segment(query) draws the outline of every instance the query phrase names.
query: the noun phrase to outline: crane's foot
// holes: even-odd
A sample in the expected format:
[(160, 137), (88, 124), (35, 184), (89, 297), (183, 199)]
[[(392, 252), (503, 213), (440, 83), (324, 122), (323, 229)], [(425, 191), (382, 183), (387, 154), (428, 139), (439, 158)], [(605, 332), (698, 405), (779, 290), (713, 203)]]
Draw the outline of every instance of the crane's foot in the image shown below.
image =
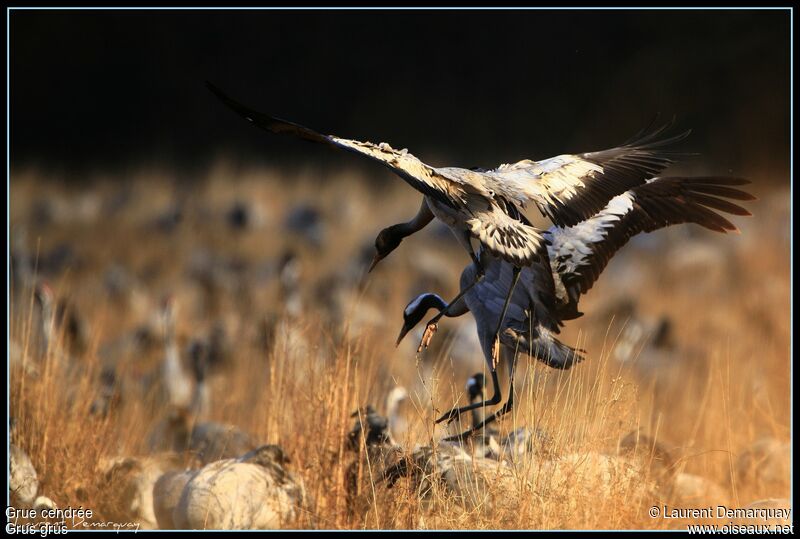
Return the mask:
[(438, 328), (438, 323), (428, 323), (417, 350), (417, 353), (421, 353), (423, 350), (428, 348), (432, 339)]
[[(469, 429), (459, 434), (445, 438), (444, 441), (448, 441), (453, 442), (457, 441), (461, 442), (467, 439), (477, 431), (481, 431), (488, 425), (496, 421), (507, 413), (511, 411), (513, 404), (513, 396), (510, 396), (508, 400), (501, 410), (495, 412), (476, 425), (474, 425)], [(510, 394), (513, 395), (513, 386)]]
[(461, 408), (453, 408), (441, 416), (436, 420), (435, 419), (435, 424), (438, 424), (446, 420), (448, 425), (460, 417), (462, 410)]
[(476, 431), (477, 429), (473, 427), (459, 434), (446, 437), (441, 441), (448, 442), (457, 442), (462, 443), (469, 439)]

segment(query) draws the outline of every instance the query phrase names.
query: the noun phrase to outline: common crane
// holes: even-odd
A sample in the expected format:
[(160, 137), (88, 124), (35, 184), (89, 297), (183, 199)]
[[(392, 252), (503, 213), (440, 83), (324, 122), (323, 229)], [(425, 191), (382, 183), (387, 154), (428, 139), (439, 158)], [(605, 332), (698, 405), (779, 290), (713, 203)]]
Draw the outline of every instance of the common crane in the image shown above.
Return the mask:
[[(477, 239), (486, 251), (510, 264), (513, 271), (505, 296), (506, 302), (495, 332), (496, 341), (505, 312), (522, 268), (547, 258), (546, 239), (543, 232), (532, 225), (521, 211), (528, 202), (534, 202), (542, 213), (561, 226), (575, 225), (601, 211), (612, 198), (656, 175), (671, 163), (673, 154), (661, 150), (664, 146), (682, 139), (689, 133), (660, 139), (668, 125), (648, 133), (646, 129), (621, 146), (607, 150), (571, 155), (561, 155), (540, 161), (527, 159), (488, 170), (453, 167), (433, 167), (424, 163), (405, 149), (396, 150), (386, 143), (375, 144), (321, 134), (306, 127), (258, 112), (232, 99), (214, 85), (207, 82), (209, 90), (231, 109), (259, 128), (278, 134), (287, 134), (309, 141), (325, 144), (357, 153), (386, 166), (424, 195), (419, 211), (412, 221), (384, 229), (376, 241), (377, 253), (370, 269), (399, 245), (403, 238), (423, 228), (435, 217), (447, 224), (471, 258), (476, 269), (470, 287), (484, 277), (485, 269), (470, 243), (472, 238)], [(451, 303), (456, 303), (470, 288), (464, 288)], [(499, 343), (495, 342), (495, 356), (499, 351)], [(439, 321), (438, 315), (429, 325)]]
[[(553, 335), (559, 331), (559, 321), (556, 316), (555, 297), (552, 292), (542, 299), (538, 296), (547, 295), (547, 288), (539, 290), (539, 283), (545, 278), (553, 279), (548, 266), (537, 265), (523, 268), (520, 277), (520, 285), (514, 289), (505, 317), (506, 328), (512, 330), (501, 333), (500, 359), (506, 362), (509, 369), (510, 381), (509, 398), (501, 412), (491, 415), (465, 432), (462, 436), (479, 430), (499, 416), (511, 410), (513, 403), (513, 378), (517, 349), (521, 347), (553, 368), (568, 369), (575, 363), (583, 359), (578, 351), (560, 342)], [(501, 402), (500, 388), (495, 365), (494, 332), (503, 311), (503, 296), (513, 278), (513, 266), (481, 249), (480, 254), (486, 277), (474, 287), (470, 286), (477, 271), (476, 263), (469, 264), (461, 274), (461, 289), (467, 293), (456, 302), (446, 303), (441, 297), (433, 293), (425, 293), (412, 300), (404, 310), (404, 324), (398, 337), (397, 343), (423, 319), (429, 309), (434, 308), (450, 317), (457, 317), (471, 311), (475, 320), (479, 339), (492, 379), (494, 393), (491, 399), (452, 409), (438, 418), (436, 424), (445, 420), (452, 422), (464, 412), (483, 407), (496, 405)], [(424, 340), (421, 346), (428, 346)]]
[(371, 495), (373, 490), (365, 485), (373, 483), (383, 470), (398, 463), (403, 457), (404, 450), (394, 441), (391, 430), (391, 416), (385, 417), (379, 414), (370, 404), (353, 412), (351, 416), (354, 420), (353, 428), (347, 433), (346, 446), (353, 456), (345, 471), (346, 498), (349, 515), (357, 514), (374, 501)]
[[(510, 301), (505, 329), (501, 334), (502, 350), (509, 367), (510, 383), (508, 400), (502, 409), (459, 436), (466, 436), (508, 412), (513, 405), (513, 378), (516, 353), (522, 351), (555, 368), (567, 369), (583, 358), (578, 352), (554, 338), (564, 321), (576, 318), (582, 314), (576, 309), (580, 296), (591, 288), (613, 255), (636, 233), (653, 231), (673, 224), (694, 223), (718, 232), (739, 231), (736, 227), (718, 212), (744, 216), (751, 213), (728, 199), (745, 201), (755, 199), (752, 195), (734, 187), (750, 183), (744, 179), (712, 177), (691, 178), (665, 177), (652, 179), (614, 198), (595, 216), (571, 227), (552, 226), (548, 232), (548, 257), (553, 263), (552, 269), (545, 259), (523, 269), (519, 277), (523, 286), (514, 290)], [(475, 285), (471, 284), (478, 269), (475, 263), (469, 264), (461, 274), (461, 290), (466, 292), (462, 300), (448, 304), (434, 293), (422, 294), (410, 302), (404, 312), (404, 323), (397, 341), (419, 323), (429, 309), (435, 308), (448, 317), (460, 316), (469, 311), (473, 313), (482, 347), (492, 378), (494, 394), (490, 400), (450, 410), (435, 421), (454, 420), (463, 412), (487, 405), (500, 404), (500, 393), (495, 364), (491, 333), (503, 316), (503, 297), (516, 272), (510, 263), (482, 250), (481, 255), (486, 278)], [(427, 346), (430, 335), (421, 344)]]
[(313, 504), (301, 477), (288, 469), (289, 459), (280, 447), (275, 445), (264, 445), (236, 458), (221, 460), (211, 463), (192, 475), (184, 487), (179, 501), (173, 512), (172, 524), (179, 529), (276, 529), (291, 523), (302, 513), (306, 513)]
[(197, 457), (201, 463), (206, 464), (217, 460), (236, 457), (254, 449), (258, 446), (249, 434), (234, 425), (207, 420), (211, 407), (211, 397), (207, 379), (209, 366), (207, 352), (204, 347), (192, 345), (190, 349), (194, 379), (194, 385), (187, 404), (174, 403), (167, 407), (166, 417), (155, 425), (149, 437), (149, 448), (153, 451), (166, 449), (179, 452), (187, 452)]
[(162, 393), (163, 402), (170, 406), (181, 407), (187, 407), (191, 405), (193, 384), (191, 376), (185, 369), (181, 360), (176, 337), (176, 320), (175, 311), (177, 307), (174, 298), (168, 295), (162, 300), (161, 313), (165, 344), (165, 353), (160, 367), (161, 371)]
[(407, 425), (405, 420), (400, 413), (400, 408), (403, 402), (407, 400), (408, 396), (407, 390), (402, 386), (395, 386), (389, 393), (386, 398), (386, 403), (385, 407), (388, 420), (388, 428), (390, 433), (394, 440), (399, 440), (406, 431)]
[(36, 509), (51, 509), (56, 507), (54, 503), (50, 498), (39, 495), (39, 482), (36, 470), (30, 458), (25, 451), (13, 443), (9, 443), (9, 498), (12, 505), (16, 507), (30, 507)]
[(185, 469), (185, 460), (183, 456), (172, 452), (161, 452), (144, 456), (125, 456), (103, 457), (99, 460), (94, 478), (96, 482), (95, 487), (98, 493), (98, 508), (101, 514), (111, 522), (138, 524), (143, 529), (154, 529), (158, 527), (153, 500), (154, 486), (158, 479), (166, 472)]

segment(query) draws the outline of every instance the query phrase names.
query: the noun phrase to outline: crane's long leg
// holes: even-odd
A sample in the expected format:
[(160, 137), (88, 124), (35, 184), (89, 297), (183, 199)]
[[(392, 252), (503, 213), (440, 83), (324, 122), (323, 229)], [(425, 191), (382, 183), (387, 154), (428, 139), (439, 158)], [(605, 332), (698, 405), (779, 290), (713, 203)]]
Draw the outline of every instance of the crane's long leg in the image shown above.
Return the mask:
[(486, 406), (490, 405), (493, 406), (501, 402), (501, 395), (496, 370), (492, 370), (491, 373), (494, 393), (491, 399), (479, 403), (475, 403), (459, 408), (454, 408), (444, 414), (434, 422), (437, 424), (447, 419), (449, 424), (450, 423), (459, 417), (462, 413)]
[(494, 333), (494, 338), (492, 350), (492, 370), (496, 369), (496, 364), (499, 357), (499, 337), (510, 301), (521, 272), (521, 268), (514, 265), (513, 270), (512, 282), (503, 307), (498, 323), (498, 325)]
[(459, 434), (443, 439), (449, 442), (462, 441), (469, 437), (473, 433), (482, 429), (499, 418), (511, 411), (513, 407), (514, 391), (514, 374), (517, 357), (516, 351), (510, 367), (510, 382), (508, 399), (501, 409), (488, 416), (481, 422), (473, 426), (469, 429)]

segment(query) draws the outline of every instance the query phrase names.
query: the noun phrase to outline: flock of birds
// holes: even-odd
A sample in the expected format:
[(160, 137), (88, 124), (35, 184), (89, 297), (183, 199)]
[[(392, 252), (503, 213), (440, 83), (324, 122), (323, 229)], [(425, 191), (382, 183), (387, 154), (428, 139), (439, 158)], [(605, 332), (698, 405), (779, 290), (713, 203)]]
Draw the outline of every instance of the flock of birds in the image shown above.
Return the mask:
[[(516, 482), (515, 465), (524, 455), (540, 459), (550, 480), (536, 495), (554, 495), (561, 483), (574, 482), (576, 466), (598, 476), (585, 481), (606, 490), (648, 475), (662, 497), (683, 501), (724, 497), (723, 489), (709, 480), (680, 471), (674, 450), (634, 432), (612, 454), (558, 455), (548, 433), (523, 427), (503, 435), (491, 424), (513, 409), (514, 371), (520, 353), (535, 358), (552, 368), (567, 369), (584, 360), (585, 353), (558, 340), (564, 322), (580, 317), (579, 300), (591, 288), (611, 258), (633, 236), (675, 224), (692, 223), (720, 233), (738, 230), (722, 213), (744, 216), (750, 212), (734, 202), (754, 199), (740, 188), (747, 180), (725, 177), (682, 177), (658, 176), (679, 154), (666, 148), (687, 135), (664, 137), (666, 127), (644, 131), (618, 148), (536, 161), (526, 160), (492, 169), (434, 168), (404, 150), (330, 136), (254, 111), (209, 84), (216, 97), (259, 128), (352, 151), (387, 166), (423, 195), (419, 211), (410, 221), (385, 228), (377, 235), (370, 271), (404, 240), (436, 219), (448, 226), (472, 260), (461, 273), (459, 293), (448, 302), (434, 292), (420, 294), (406, 305), (398, 345), (433, 309), (438, 313), (426, 323), (417, 352), (430, 346), (440, 320), (472, 313), (493, 393), (487, 398), (487, 380), (482, 372), (469, 377), (466, 386), (469, 404), (449, 410), (435, 421), (452, 423), (469, 412), (471, 426), (462, 433), (409, 451), (396, 442), (404, 422), (397, 409), (409, 394), (399, 385), (387, 395), (384, 417), (371, 406), (356, 411), (346, 442), (353, 455), (346, 476), (348, 510), (356, 512), (369, 505), (371, 488), (377, 482), (390, 489), (404, 476), (423, 500), (430, 499), (433, 489), (443, 489), (467, 509), (503, 501), (487, 498), (499, 483)], [(190, 368), (182, 361), (175, 330), (177, 302), (169, 295), (162, 300), (157, 313), (164, 353), (157, 369), (135, 382), (142, 387), (121, 389), (125, 378), (111, 365), (100, 374), (100, 387), (90, 413), (106, 416), (123, 393), (155, 396), (166, 415), (154, 425), (147, 439), (149, 456), (106, 459), (97, 464), (104, 488), (103, 516), (121, 522), (134, 520), (145, 528), (182, 529), (269, 529), (283, 527), (306, 515), (313, 524), (313, 499), (281, 447), (263, 444), (236, 426), (209, 420), (211, 405), (208, 372), (225, 359), (224, 330), (212, 331), (208, 339), (192, 342), (185, 352)], [(57, 298), (46, 282), (22, 274), (31, 285), (39, 314), (38, 353), (77, 354), (87, 341), (80, 321)], [(19, 506), (55, 506), (53, 501), (38, 495), (36, 473), (26, 454), (12, 442), (10, 493)], [(767, 473), (786, 462), (788, 444), (767, 441), (740, 459), (740, 476)], [(302, 311), (295, 258), (289, 253), (279, 262), (285, 312), (297, 316)], [(300, 210), (286, 224), (307, 229), (315, 241), (323, 241), (317, 217)], [(555, 224), (547, 230), (537, 229), (521, 212), (531, 202)], [(509, 376), (508, 396), (500, 409), (490, 413), (488, 407), (502, 404), (497, 365), (505, 362)], [(233, 207), (228, 217), (232, 226), (246, 226), (251, 217), (244, 207)], [(659, 343), (668, 340), (670, 325), (662, 320), (655, 330)], [(127, 337), (139, 346), (153, 338), (148, 332)], [(650, 331), (632, 324), (631, 343)], [(168, 215), (158, 227), (171, 227), (180, 215)], [(26, 373), (36, 376), (36, 365), (23, 360)], [(55, 348), (57, 330), (69, 339)], [(11, 362), (25, 354), (11, 349)], [(435, 527), (433, 520), (418, 525)]]
[[(467, 442), (445, 440), (408, 449), (396, 441), (403, 435), (404, 421), (399, 410), (409, 393), (398, 385), (386, 397), (384, 416), (369, 404), (353, 413), (354, 422), (344, 441), (351, 455), (345, 474), (346, 505), (350, 514), (369, 512), (377, 487), (388, 492), (406, 477), (407, 488), (422, 500), (424, 510), (415, 525), (422, 528), (442, 527), (432, 503), (438, 498), (454, 501), (453, 510), (495, 509), (509, 503), (502, 493), (520, 490), (520, 478), (534, 496), (565, 497), (565, 493), (610, 496), (621, 489), (678, 505), (730, 503), (726, 488), (704, 477), (682, 471), (680, 451), (635, 430), (620, 440), (617, 448), (607, 452), (561, 453), (555, 440), (542, 430), (520, 427), (505, 434), (483, 424), (482, 410), (473, 407), (470, 414), (475, 433)], [(139, 529), (278, 529), (292, 525), (302, 514), (311, 526), (319, 525), (314, 512), (314, 502), (302, 477), (291, 469), (291, 459), (279, 445), (260, 445), (248, 434), (234, 426), (183, 417), (151, 437), (150, 455), (104, 459), (97, 466), (103, 497), (102, 516), (116, 523), (135, 523)], [(735, 465), (739, 483), (783, 483), (790, 473), (791, 445), (766, 437), (739, 455)], [(11, 444), (9, 494), (15, 507), (56, 508), (53, 500), (37, 494), (38, 482), (35, 469), (24, 451)], [(465, 387), (470, 403), (475, 404), (485, 397), (484, 373), (469, 376)], [(753, 502), (746, 507), (786, 507), (789, 500), (770, 499)], [(532, 459), (537, 463), (533, 468), (523, 466)], [(168, 370), (169, 358), (164, 357), (164, 370)], [(194, 393), (203, 393), (196, 384)]]

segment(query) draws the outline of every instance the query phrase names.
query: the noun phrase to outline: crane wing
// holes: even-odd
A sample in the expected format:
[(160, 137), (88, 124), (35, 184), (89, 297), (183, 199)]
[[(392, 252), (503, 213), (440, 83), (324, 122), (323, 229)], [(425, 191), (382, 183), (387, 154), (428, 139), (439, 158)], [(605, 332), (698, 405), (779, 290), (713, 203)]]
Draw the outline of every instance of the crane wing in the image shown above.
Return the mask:
[(417, 190), (465, 215), (473, 216), (466, 223), (471, 233), (497, 255), (520, 265), (530, 263), (538, 252), (544, 253), (545, 242), (540, 232), (528, 223), (521, 221), (515, 206), (509, 202), (507, 209), (501, 209), (498, 204), (504, 205), (504, 201), (498, 201), (493, 192), (485, 188), (482, 174), (465, 169), (438, 169), (427, 165), (405, 150), (396, 150), (385, 143), (376, 144), (346, 139), (331, 135), (324, 135), (306, 127), (253, 110), (231, 98), (211, 83), (207, 83), (208, 88), (219, 99), (238, 114), (258, 127), (274, 133), (291, 135), (301, 139), (337, 147), (365, 156), (386, 166)]
[(748, 180), (725, 177), (665, 177), (655, 178), (612, 199), (604, 209), (592, 218), (568, 228), (551, 227), (547, 233), (551, 241), (548, 252), (556, 273), (560, 275), (573, 301), (590, 289), (614, 254), (639, 232), (650, 232), (673, 224), (694, 223), (717, 232), (738, 232), (737, 228), (718, 212), (748, 217), (750, 212), (729, 200), (747, 201), (756, 199), (752, 195), (734, 187), (749, 184)]
[(344, 149), (367, 157), (388, 167), (418, 191), (456, 209), (463, 209), (466, 194), (475, 191), (475, 186), (461, 184), (458, 178), (449, 178), (436, 173), (435, 169), (427, 165), (405, 150), (396, 150), (385, 143), (376, 144), (346, 139), (330, 135), (324, 135), (304, 126), (256, 111), (234, 100), (208, 81), (207, 86), (212, 93), (235, 112), (256, 126), (273, 133), (289, 135), (305, 140)]
[(594, 215), (603, 209), (612, 198), (644, 183), (670, 165), (677, 153), (665, 151), (664, 147), (683, 139), (689, 132), (666, 138), (660, 138), (671, 124), (668, 124), (650, 133), (641, 134), (634, 139), (616, 148), (594, 152), (571, 155), (566, 154), (539, 161), (526, 160), (501, 166), (485, 173), (492, 178), (498, 192), (521, 205), (533, 200), (542, 213), (559, 226), (572, 226)]
[(546, 249), (547, 241), (544, 237), (542, 232), (530, 224), (513, 206), (509, 206), (511, 216), (496, 205), (490, 205), (485, 209), (471, 209), (472, 218), (465, 221), (472, 235), (480, 241), (490, 252), (506, 261), (520, 267), (525, 267), (539, 259), (541, 254), (546, 257)]

